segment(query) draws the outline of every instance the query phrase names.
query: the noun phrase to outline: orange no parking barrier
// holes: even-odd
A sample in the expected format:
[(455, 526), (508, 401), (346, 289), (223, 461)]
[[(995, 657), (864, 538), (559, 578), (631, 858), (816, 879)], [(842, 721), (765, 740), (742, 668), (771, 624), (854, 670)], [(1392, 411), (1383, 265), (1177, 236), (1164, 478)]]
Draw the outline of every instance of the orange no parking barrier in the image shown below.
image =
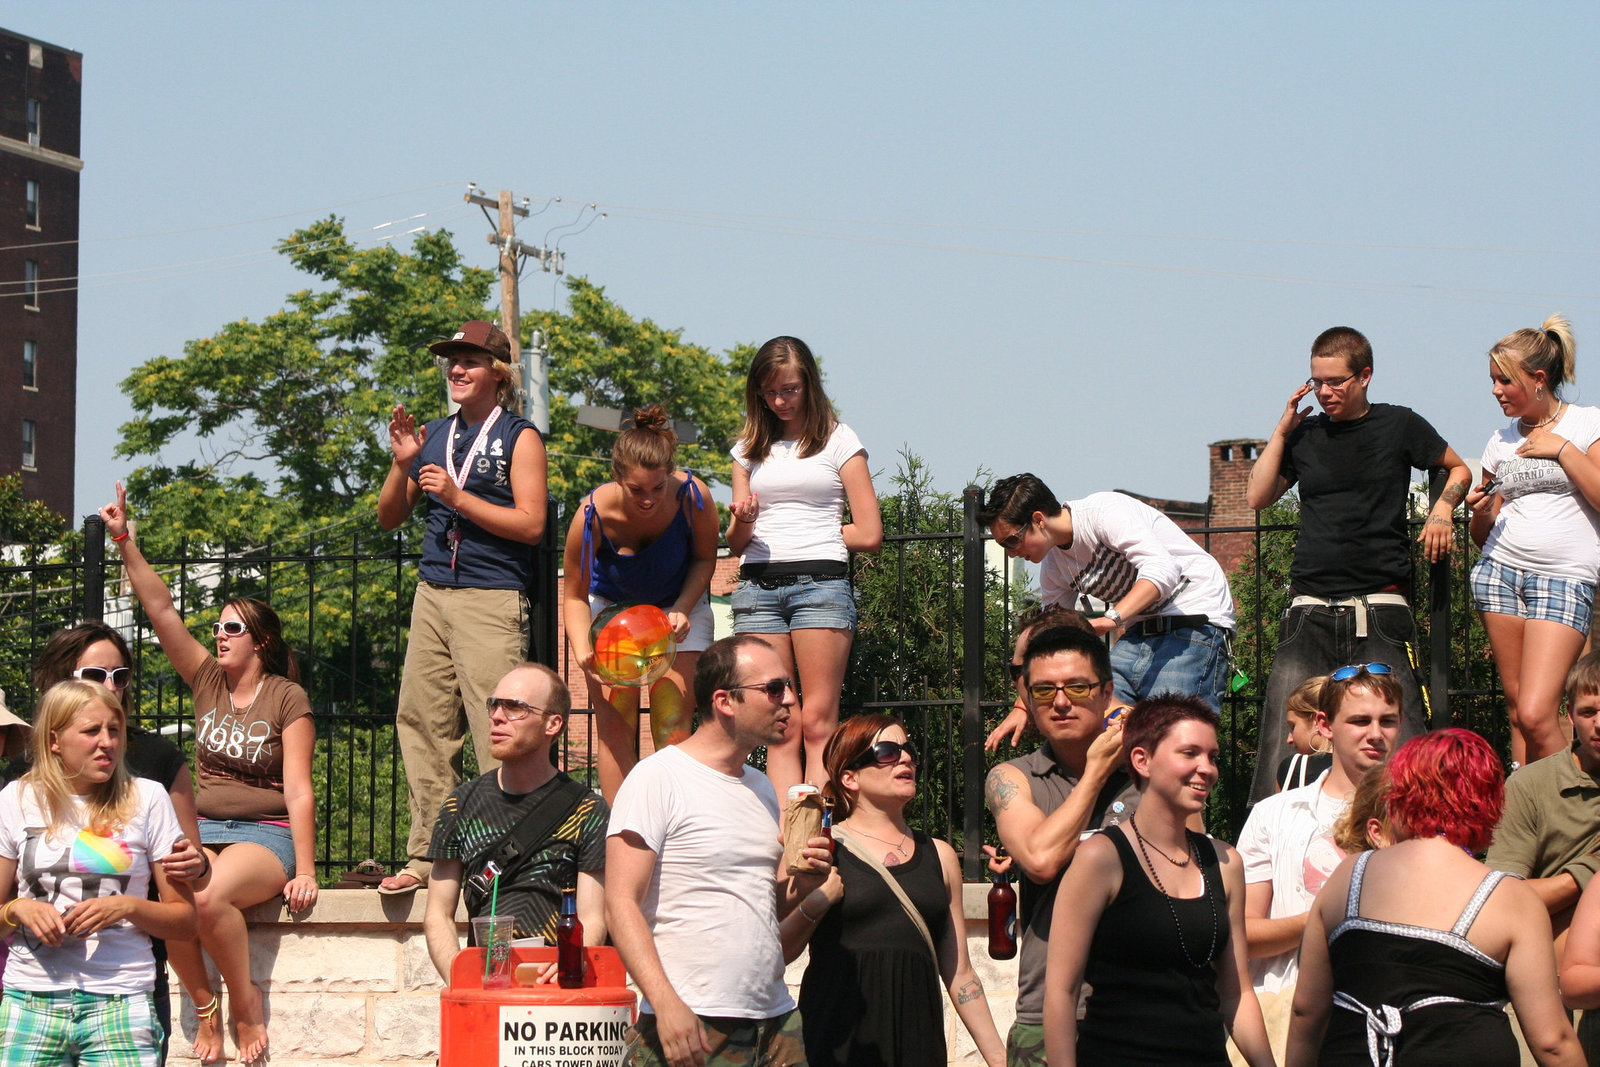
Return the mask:
[[(636, 997), (626, 986), (626, 971), (616, 950), (610, 947), (585, 947), (585, 986), (565, 989), (556, 984), (532, 985), (515, 981), (507, 988), (484, 989), (485, 954), (482, 948), (465, 948), (453, 961), (450, 986), (441, 993), (441, 1067), (619, 1067), (623, 1055), (625, 1031), (634, 1018)], [(539, 965), (556, 962), (555, 947), (530, 948), (511, 948), (513, 973), (531, 980)]]

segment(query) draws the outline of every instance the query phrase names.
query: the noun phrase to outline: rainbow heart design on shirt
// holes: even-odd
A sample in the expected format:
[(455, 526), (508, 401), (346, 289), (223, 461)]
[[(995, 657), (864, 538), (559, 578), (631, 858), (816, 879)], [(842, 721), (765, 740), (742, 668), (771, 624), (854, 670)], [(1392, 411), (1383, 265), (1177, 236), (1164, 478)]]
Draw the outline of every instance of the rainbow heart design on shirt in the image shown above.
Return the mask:
[(74, 870), (81, 873), (111, 875), (125, 873), (132, 864), (132, 855), (127, 845), (118, 840), (101, 836), (85, 828), (77, 836), (72, 846), (71, 861)]

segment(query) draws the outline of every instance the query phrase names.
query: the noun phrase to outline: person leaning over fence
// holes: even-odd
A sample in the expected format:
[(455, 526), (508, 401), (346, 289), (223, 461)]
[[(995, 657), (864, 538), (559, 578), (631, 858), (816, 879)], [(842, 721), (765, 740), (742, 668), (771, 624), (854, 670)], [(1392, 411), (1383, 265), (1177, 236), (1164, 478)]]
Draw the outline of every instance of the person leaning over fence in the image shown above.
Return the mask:
[[(500, 680), (489, 699), (490, 739), (498, 768), (457, 787), (441, 808), (428, 854), (432, 863), (424, 925), (429, 953), (444, 982), (450, 983), (450, 967), (459, 950), (455, 914), (464, 887), (469, 918), (494, 913), (513, 917), (515, 938), (541, 936), (554, 945), (562, 890), (573, 887), (586, 945), (605, 944), (604, 897), (605, 826), (610, 812), (603, 799), (553, 767), (550, 748), (563, 733), (570, 708), (569, 689), (554, 671), (537, 663), (522, 663)], [(540, 978), (552, 982), (556, 970), (553, 962)]]
[(567, 534), (564, 552), (563, 617), (573, 656), (584, 672), (598, 740), (597, 762), (601, 788), (607, 799), (614, 798), (621, 781), (637, 762), (640, 687), (608, 685), (597, 672), (590, 632), (595, 618), (614, 605), (646, 603), (663, 609), (677, 641), (677, 653), (666, 673), (649, 685), (649, 719), (652, 737), (657, 749), (680, 742), (691, 734), (694, 710), (693, 677), (697, 657), (714, 640), (714, 619), (708, 595), (717, 553), (717, 514), (706, 483), (689, 472), (675, 469), (676, 436), (662, 407), (653, 405), (636, 410), (631, 424), (619, 434), (612, 455), (612, 480), (591, 491), (585, 505), (575, 511)]
[[(217, 652), (215, 657), (191, 635), (164, 582), (143, 556), (130, 527), (124, 490), (118, 482), (116, 501), (99, 509), (107, 533), (121, 549), (124, 571), (169, 661), (193, 694), (200, 834), (211, 869), (210, 879), (196, 894), (201, 944), (216, 964), (226, 986), (240, 1059), (250, 1062), (264, 1056), (268, 1044), (262, 993), (251, 981), (247, 927), (241, 909), (281, 895), (292, 912), (312, 907), (319, 893), (315, 873), (315, 806), (311, 768), (315, 734), (308, 695), (298, 683), (298, 666), (282, 635), (282, 623), (269, 605), (251, 598), (230, 598), (212, 627)], [(195, 1048), (203, 1061), (222, 1057), (223, 1045), (217, 999), (202, 961), (174, 953), (172, 962), (196, 1007), (200, 1028)]]
[[(1448, 468), (1447, 482), (1418, 539), (1430, 561), (1442, 560), (1451, 548), (1454, 509), (1466, 496), (1471, 471), (1424, 418), (1408, 408), (1367, 400), (1373, 367), (1371, 343), (1354, 328), (1336, 327), (1319, 334), (1311, 349), (1311, 378), (1295, 389), (1249, 477), (1246, 500), (1258, 512), (1298, 486), (1299, 524), (1290, 576), (1292, 600), (1282, 622), (1266, 694), (1266, 709), (1284, 707), (1288, 693), (1306, 679), (1352, 662), (1381, 661), (1395, 666), (1403, 694), (1403, 736), (1427, 729), (1428, 711), (1415, 674), (1417, 631), (1409, 600), (1412, 572), (1406, 521), (1413, 469)], [(1281, 715), (1267, 713), (1260, 718), (1251, 802), (1275, 792), (1274, 772), (1287, 728)], [(1314, 392), (1324, 414), (1313, 417), (1298, 404)]]
[(479, 772), (493, 770), (486, 705), (495, 682), (526, 656), (529, 627), (528, 590), (533, 584), (532, 546), (543, 538), (547, 511), (546, 454), (539, 431), (512, 410), (518, 392), (507, 335), (491, 323), (466, 321), (452, 338), (428, 346), (439, 361), (457, 414), (428, 422), (419, 433), (414, 416), (397, 404), (388, 427), (393, 460), (378, 498), (378, 520), (384, 530), (398, 528), (425, 495), (430, 498), (395, 726), (407, 774), (410, 820), (407, 866), (381, 883), (384, 892), (410, 892), (426, 884), (429, 867), (426, 857), (435, 817), (448, 793), (462, 780), (462, 741), (469, 725)]
[(1484, 484), (1468, 495), (1471, 537), (1484, 551), (1471, 573), (1472, 595), (1489, 637), (1513, 730), (1511, 757), (1516, 764), (1531, 763), (1568, 747), (1559, 714), (1560, 693), (1568, 670), (1583, 651), (1592, 625), (1595, 582), (1600, 576), (1600, 513), (1600, 454), (1592, 450), (1600, 435), (1600, 409), (1574, 405), (1563, 399), (1575, 373), (1575, 342), (1569, 322), (1553, 314), (1538, 328), (1522, 328), (1501, 339), (1489, 352), (1492, 393), (1504, 413), (1514, 419), (1489, 439), (1482, 457)]
[[(31, 765), (24, 777), (0, 790), (0, 933), (13, 934), (0, 1009), (0, 1063), (8, 1067), (94, 1064), (103, 1067), (147, 1067), (159, 1061), (162, 1033), (151, 1002), (156, 970), (148, 938), (188, 939), (196, 933), (195, 905), (189, 886), (170, 877), (160, 863), (183, 834), (167, 795), (158, 783), (129, 775), (122, 759), (125, 717), (117, 695), (98, 683), (68, 680), (46, 691), (37, 708)], [(146, 899), (147, 883), (158, 885), (157, 900)]]
[(1126, 703), (1165, 692), (1195, 694), (1220, 713), (1229, 673), (1229, 650), (1234, 624), (1234, 604), (1225, 575), (1217, 561), (1166, 516), (1129, 495), (1106, 491), (1062, 504), (1038, 477), (1025, 473), (996, 481), (977, 517), (1008, 555), (1040, 564), (1041, 595), (1046, 606), (1088, 606), (1091, 597), (1108, 605), (1104, 613), (1090, 622), (1098, 634), (1119, 634), (1110, 654), (1116, 695)]
[[(40, 654), (31, 678), (35, 692), (42, 694), (59, 682), (72, 678), (104, 684), (118, 696), (126, 721), (132, 709), (132, 660), (123, 634), (99, 620), (85, 620), (52, 635)], [(160, 862), (170, 877), (192, 883), (197, 889), (209, 875), (209, 862), (201, 850), (194, 795), (194, 783), (185, 756), (174, 744), (158, 734), (138, 728), (127, 722), (123, 755), (130, 774), (155, 781), (167, 791), (184, 835), (173, 852)], [(164, 1063), (171, 1026), (171, 1004), (167, 968), (169, 954), (199, 962), (202, 947), (194, 938), (170, 944), (157, 936), (151, 940), (156, 963), (155, 1008), (164, 1033), (161, 1058)], [(153, 882), (150, 890), (152, 900), (159, 887)]]

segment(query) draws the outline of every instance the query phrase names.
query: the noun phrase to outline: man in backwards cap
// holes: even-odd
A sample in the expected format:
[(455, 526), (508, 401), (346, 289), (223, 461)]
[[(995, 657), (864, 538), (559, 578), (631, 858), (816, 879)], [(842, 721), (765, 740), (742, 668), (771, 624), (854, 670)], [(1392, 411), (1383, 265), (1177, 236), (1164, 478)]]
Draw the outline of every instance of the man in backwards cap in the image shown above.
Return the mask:
[(393, 461), (379, 496), (378, 517), (384, 529), (394, 529), (409, 516), (424, 493), (430, 500), (397, 717), (397, 733), (407, 773), (411, 818), (407, 866), (381, 884), (382, 891), (406, 893), (425, 885), (430, 869), (427, 852), (439, 807), (461, 779), (461, 749), (466, 725), (470, 725), (480, 773), (497, 766), (490, 749), (488, 702), (497, 681), (524, 658), (528, 633), (527, 590), (533, 582), (531, 546), (543, 538), (547, 496), (545, 447), (536, 428), (515, 413), (518, 388), (506, 335), (490, 322), (468, 321), (449, 339), (429, 346), (439, 361), (456, 414), (430, 422), (418, 433), (415, 418), (397, 404), (389, 425)]

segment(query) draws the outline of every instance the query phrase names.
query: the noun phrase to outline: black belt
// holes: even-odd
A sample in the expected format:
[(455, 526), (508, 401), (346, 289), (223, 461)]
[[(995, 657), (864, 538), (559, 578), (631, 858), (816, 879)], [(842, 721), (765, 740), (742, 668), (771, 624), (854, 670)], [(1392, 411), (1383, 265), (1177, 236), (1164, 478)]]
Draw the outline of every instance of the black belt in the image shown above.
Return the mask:
[(764, 589), (771, 590), (793, 585), (802, 578), (823, 579), (839, 579), (847, 576), (847, 565), (841, 561), (818, 560), (801, 563), (758, 563), (741, 565), (738, 576), (741, 580), (753, 582)]
[(1203, 615), (1167, 615), (1144, 619), (1130, 626), (1126, 631), (1132, 635), (1150, 637), (1163, 635), (1178, 629), (1193, 628), (1197, 629), (1210, 625), (1208, 616)]

